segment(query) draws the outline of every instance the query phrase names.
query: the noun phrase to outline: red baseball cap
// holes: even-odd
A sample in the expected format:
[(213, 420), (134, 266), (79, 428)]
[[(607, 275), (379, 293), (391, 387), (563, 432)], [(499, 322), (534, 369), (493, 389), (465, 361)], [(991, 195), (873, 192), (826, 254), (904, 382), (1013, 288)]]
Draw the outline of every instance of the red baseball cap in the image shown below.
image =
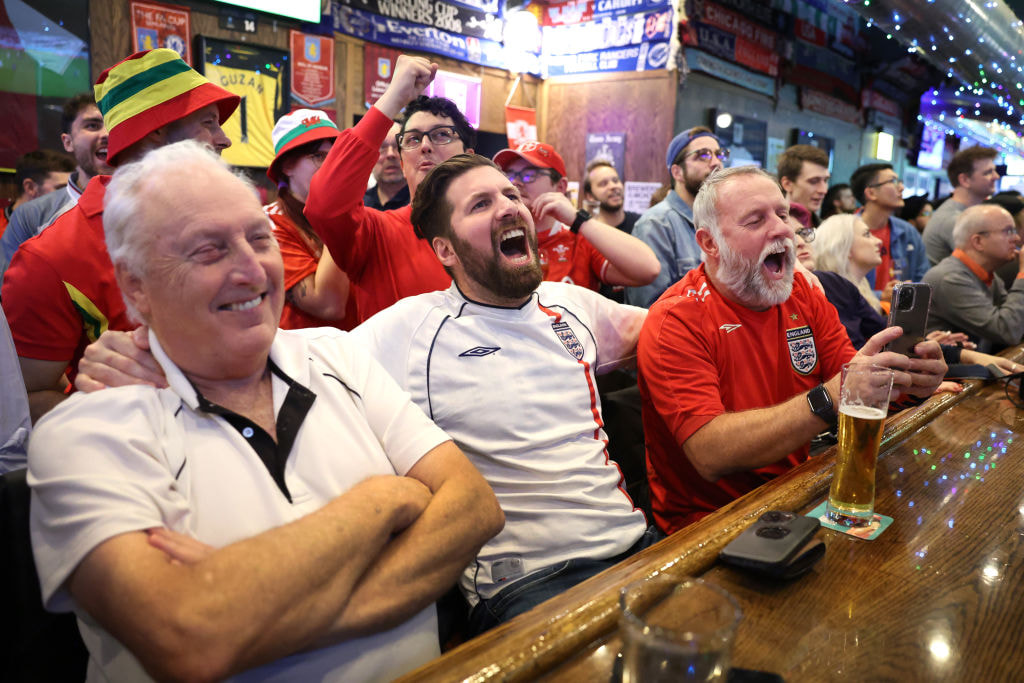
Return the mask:
[(562, 176), (566, 176), (565, 164), (562, 158), (551, 145), (536, 141), (521, 142), (515, 149), (505, 149), (498, 152), (493, 158), (494, 162), (503, 169), (517, 158), (523, 159), (538, 168), (546, 168), (554, 170)]

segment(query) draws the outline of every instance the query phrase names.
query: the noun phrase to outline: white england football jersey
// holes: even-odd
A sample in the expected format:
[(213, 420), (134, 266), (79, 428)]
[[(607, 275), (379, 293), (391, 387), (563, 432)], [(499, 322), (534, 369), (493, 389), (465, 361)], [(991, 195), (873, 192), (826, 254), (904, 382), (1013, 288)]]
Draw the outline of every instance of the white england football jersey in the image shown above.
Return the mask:
[(544, 567), (572, 558), (606, 559), (626, 551), (646, 529), (646, 518), (626, 494), (618, 466), (608, 458), (595, 376), (632, 361), (646, 310), (618, 304), (591, 291), (566, 283), (543, 282), (524, 307), (513, 309), (483, 305), (467, 300), (454, 284), (447, 290), (406, 298), (369, 319), (352, 333), (436, 423), (450, 435), (492, 486), (507, 518), (504, 530), (482, 548), (476, 562), (468, 567), (460, 584), (471, 602), (492, 596), (506, 583)]

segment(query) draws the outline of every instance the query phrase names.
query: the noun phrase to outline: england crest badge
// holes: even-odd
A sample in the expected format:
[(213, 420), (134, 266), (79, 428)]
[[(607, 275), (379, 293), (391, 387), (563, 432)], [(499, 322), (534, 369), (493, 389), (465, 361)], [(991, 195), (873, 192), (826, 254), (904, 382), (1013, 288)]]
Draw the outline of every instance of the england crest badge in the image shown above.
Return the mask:
[(571, 355), (579, 361), (583, 359), (584, 355), (584, 348), (576, 336), (569, 324), (565, 322), (553, 322), (552, 327), (560, 341), (569, 353)]
[(817, 353), (813, 334), (809, 326), (805, 326), (786, 330), (786, 335), (792, 367), (800, 374), (806, 375), (813, 371), (817, 364)]

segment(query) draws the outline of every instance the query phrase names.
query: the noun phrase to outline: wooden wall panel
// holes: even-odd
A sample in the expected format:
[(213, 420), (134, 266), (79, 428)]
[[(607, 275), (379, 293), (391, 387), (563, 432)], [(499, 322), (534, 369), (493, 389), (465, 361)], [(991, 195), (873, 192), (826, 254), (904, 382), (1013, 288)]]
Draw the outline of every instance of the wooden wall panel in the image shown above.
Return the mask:
[(554, 146), (564, 158), (570, 180), (581, 180), (585, 164), (586, 132), (626, 132), (626, 154), (625, 169), (620, 169), (624, 180), (664, 182), (668, 176), (664, 163), (666, 150), (672, 137), (677, 86), (674, 72), (661, 71), (611, 74), (603, 74), (594, 78), (550, 79), (541, 85), (541, 103), (538, 109), (538, 134), (542, 140)]
[(131, 54), (131, 35), (129, 5), (129, 0), (89, 0), (89, 18), (92, 83), (96, 80), (103, 71)]

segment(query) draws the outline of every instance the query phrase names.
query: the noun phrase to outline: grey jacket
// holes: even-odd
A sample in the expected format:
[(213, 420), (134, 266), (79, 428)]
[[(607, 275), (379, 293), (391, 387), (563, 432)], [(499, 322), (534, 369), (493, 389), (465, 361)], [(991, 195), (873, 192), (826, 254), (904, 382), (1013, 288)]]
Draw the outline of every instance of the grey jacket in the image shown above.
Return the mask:
[(991, 285), (986, 286), (964, 262), (954, 256), (948, 256), (927, 272), (922, 280), (933, 288), (928, 324), (929, 331), (941, 329), (964, 332), (979, 345), (979, 350), (988, 351), (1019, 343), (1024, 335), (1024, 280), (1016, 279), (1008, 291), (999, 277), (994, 277)]

